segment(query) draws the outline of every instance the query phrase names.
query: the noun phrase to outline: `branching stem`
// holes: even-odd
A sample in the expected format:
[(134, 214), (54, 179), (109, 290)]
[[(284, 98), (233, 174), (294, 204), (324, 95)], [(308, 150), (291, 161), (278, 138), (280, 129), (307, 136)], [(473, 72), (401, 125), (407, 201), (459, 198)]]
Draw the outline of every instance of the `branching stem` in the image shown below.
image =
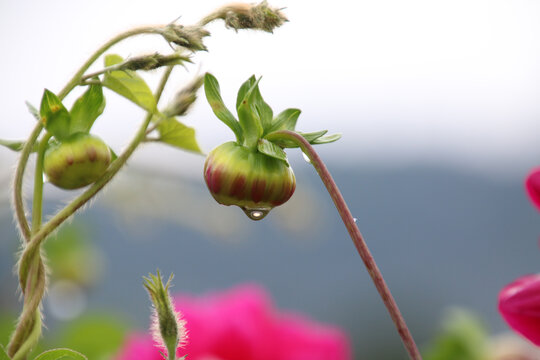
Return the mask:
[[(383, 301), (408, 352), (410, 359), (415, 360), (421, 360), (421, 356), (419, 351), (401, 313), (384, 279), (371, 254), (339, 189), (325, 165), (312, 146), (300, 135), (294, 132), (286, 130), (282, 130), (274, 133), (276, 137), (281, 139), (285, 138), (299, 145), (302, 151), (307, 155), (328, 191), (345, 225), (356, 248), (366, 267), (369, 274)], [(272, 135), (268, 135), (270, 141)]]

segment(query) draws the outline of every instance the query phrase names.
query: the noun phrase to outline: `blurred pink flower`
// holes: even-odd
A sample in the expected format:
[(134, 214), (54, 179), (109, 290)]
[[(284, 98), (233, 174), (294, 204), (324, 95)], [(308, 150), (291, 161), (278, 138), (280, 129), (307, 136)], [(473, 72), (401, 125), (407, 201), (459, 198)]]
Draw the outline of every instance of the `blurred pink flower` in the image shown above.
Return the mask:
[[(174, 297), (175, 306), (187, 322), (188, 344), (178, 352), (178, 356), (187, 354), (189, 360), (352, 360), (349, 342), (345, 334), (337, 328), (316, 323), (306, 318), (296, 314), (278, 312), (273, 308), (268, 296), (259, 286), (244, 285), (222, 293), (215, 293), (200, 297), (181, 295)], [(150, 335), (142, 334), (132, 334), (128, 339), (117, 360), (162, 360), (158, 349), (154, 345)]]
[(540, 167), (539, 167), (532, 170), (528, 175), (525, 182), (526, 189), (529, 196), (535, 206), (540, 210)]
[(540, 346), (540, 274), (534, 274), (521, 277), (503, 288), (499, 295), (499, 311), (510, 327), (538, 346)]

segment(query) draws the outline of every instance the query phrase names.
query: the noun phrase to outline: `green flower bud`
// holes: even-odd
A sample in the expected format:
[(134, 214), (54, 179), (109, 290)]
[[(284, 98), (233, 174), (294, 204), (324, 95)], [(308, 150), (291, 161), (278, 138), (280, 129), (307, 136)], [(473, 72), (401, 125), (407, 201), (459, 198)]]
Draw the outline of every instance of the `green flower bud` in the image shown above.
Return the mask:
[(63, 189), (75, 189), (83, 187), (96, 181), (107, 169), (111, 161), (111, 153), (109, 147), (100, 139), (94, 136), (84, 133), (76, 133), (63, 142), (53, 144), (46, 150), (44, 161), (44, 171), (51, 183)]
[(227, 142), (217, 147), (209, 153), (204, 166), (204, 177), (209, 190), (216, 201), (224, 205), (238, 205), (253, 220), (259, 220), (265, 217), (271, 209), (284, 203), (291, 197), (294, 192), (296, 184), (294, 173), (286, 161), (280, 160), (240, 145), (235, 142)]

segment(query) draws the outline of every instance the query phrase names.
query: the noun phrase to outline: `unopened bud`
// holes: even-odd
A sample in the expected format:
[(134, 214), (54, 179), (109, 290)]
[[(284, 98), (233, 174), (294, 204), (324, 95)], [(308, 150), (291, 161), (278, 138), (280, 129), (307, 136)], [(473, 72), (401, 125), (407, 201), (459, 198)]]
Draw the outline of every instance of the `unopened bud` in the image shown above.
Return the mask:
[(185, 321), (181, 319), (180, 314), (174, 310), (168, 291), (173, 277), (172, 273), (166, 284), (163, 284), (160, 272), (157, 270), (157, 275), (149, 274), (149, 277), (144, 277), (144, 285), (149, 293), (152, 302), (154, 306), (154, 310), (152, 328), (153, 337), (155, 342), (168, 351), (169, 358), (175, 358), (176, 350), (179, 346), (183, 346), (187, 338), (187, 332), (185, 328)]
[(193, 51), (207, 50), (206, 46), (203, 43), (203, 38), (210, 35), (208, 31), (199, 26), (185, 26), (173, 24), (169, 24), (161, 33), (164, 38), (169, 42), (185, 48), (189, 49)]
[(185, 115), (197, 98), (197, 93), (198, 89), (202, 86), (203, 82), (203, 76), (197, 76), (185, 87), (176, 94), (173, 100), (167, 107), (163, 112), (167, 117), (181, 116)]
[(244, 29), (256, 29), (271, 32), (276, 28), (280, 26), (285, 22), (288, 21), (285, 15), (277, 8), (270, 7), (266, 1), (263, 1), (258, 4), (236, 3), (230, 4), (225, 6), (214, 13), (213, 19), (220, 18), (224, 20), (227, 27), (235, 28), (235, 30)]
[(185, 62), (191, 62), (189, 57), (180, 53), (181, 52), (177, 52), (170, 55), (163, 55), (156, 53), (149, 55), (145, 55), (132, 58), (127, 60), (119, 66), (119, 70), (153, 70), (164, 66), (179, 65)]

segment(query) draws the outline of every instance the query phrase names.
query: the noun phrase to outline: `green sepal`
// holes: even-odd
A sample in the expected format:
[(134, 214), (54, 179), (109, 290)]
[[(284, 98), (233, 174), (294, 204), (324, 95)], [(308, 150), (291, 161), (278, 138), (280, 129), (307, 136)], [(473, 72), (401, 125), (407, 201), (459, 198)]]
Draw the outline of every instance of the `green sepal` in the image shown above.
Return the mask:
[[(152, 113), (156, 111), (156, 101), (152, 92), (146, 83), (136, 72), (129, 70), (123, 71), (112, 71), (105, 74), (103, 80), (102, 84), (111, 90), (124, 97), (146, 110)], [(123, 58), (118, 55), (110, 54), (105, 57), (105, 67), (112, 66), (123, 62)]]
[[(329, 130), (323, 130), (315, 132), (307, 133), (303, 133), (296, 130), (296, 133), (304, 137), (310, 144), (314, 145), (328, 143), (336, 141), (341, 138), (341, 134), (336, 134), (324, 136)], [(283, 148), (295, 148), (299, 147), (296, 142), (292, 141), (286, 137), (282, 137), (278, 132), (273, 132), (265, 136), (265, 140), (266, 139)]]
[(249, 148), (256, 148), (258, 141), (263, 136), (263, 128), (260, 119), (256, 110), (257, 94), (258, 85), (260, 77), (250, 88), (245, 94), (237, 109), (240, 124), (243, 130), (244, 136), (244, 145)]
[(70, 132), (73, 133), (80, 132), (89, 133), (90, 130), (94, 122), (102, 113), (106, 104), (101, 85), (92, 84), (83, 95), (76, 100), (70, 112), (71, 116), (71, 123)]
[(343, 136), (339, 133), (335, 134), (323, 136), (322, 136), (309, 143), (314, 144), (324, 144), (334, 142), (340, 139)]
[(86, 356), (76, 351), (70, 349), (64, 348), (55, 349), (46, 351), (37, 356), (34, 360), (61, 360), (59, 359), (68, 360), (88, 360)]
[(30, 102), (26, 101), (25, 103), (29, 112), (31, 113), (36, 120), (41, 121), (41, 118), (39, 112), (36, 107), (33, 106)]
[(203, 154), (197, 142), (195, 135), (195, 129), (184, 124), (175, 118), (173, 117), (160, 119), (157, 123), (157, 128), (156, 128), (160, 135), (158, 139), (159, 141), (172, 146), (200, 154)]
[(294, 131), (296, 126), (297, 120), (301, 113), (301, 110), (293, 108), (290, 108), (283, 111), (274, 119), (270, 128), (267, 132), (268, 133), (280, 130), (287, 130)]
[(250, 99), (252, 110), (255, 112), (259, 119), (264, 132), (269, 132), (270, 127), (272, 123), (273, 112), (270, 106), (266, 103), (262, 97), (258, 84), (261, 79), (257, 80), (253, 74), (247, 81), (243, 83), (239, 90), (237, 97), (236, 107), (238, 112), (240, 106), (250, 91), (252, 98)]
[(264, 154), (275, 158), (284, 161), (287, 165), (288, 166), (287, 156), (284, 150), (279, 146), (265, 139), (259, 139), (257, 146), (258, 151)]
[(110, 146), (109, 148), (111, 155), (111, 163), (117, 159), (118, 157), (118, 156), (113, 150)]
[(45, 89), (42, 99), (40, 109), (40, 118), (46, 129), (56, 138), (60, 140), (66, 139), (70, 134), (70, 130), (71, 118), (69, 113), (57, 96), (49, 90)]
[(0, 344), (0, 360), (10, 360), (10, 358), (7, 354), (2, 346)]
[[(25, 141), (21, 141), (5, 140), (0, 139), (0, 145), (8, 148), (12, 150), (17, 152), (22, 151), (23, 148), (25, 144)], [(38, 143), (36, 142), (35, 142), (32, 148), (31, 152), (36, 152), (38, 147)]]
[(206, 73), (204, 79), (204, 89), (207, 100), (215, 115), (233, 131), (236, 137), (238, 143), (242, 144), (244, 137), (242, 128), (238, 121), (225, 105), (221, 96), (219, 84), (216, 78), (211, 73)]

